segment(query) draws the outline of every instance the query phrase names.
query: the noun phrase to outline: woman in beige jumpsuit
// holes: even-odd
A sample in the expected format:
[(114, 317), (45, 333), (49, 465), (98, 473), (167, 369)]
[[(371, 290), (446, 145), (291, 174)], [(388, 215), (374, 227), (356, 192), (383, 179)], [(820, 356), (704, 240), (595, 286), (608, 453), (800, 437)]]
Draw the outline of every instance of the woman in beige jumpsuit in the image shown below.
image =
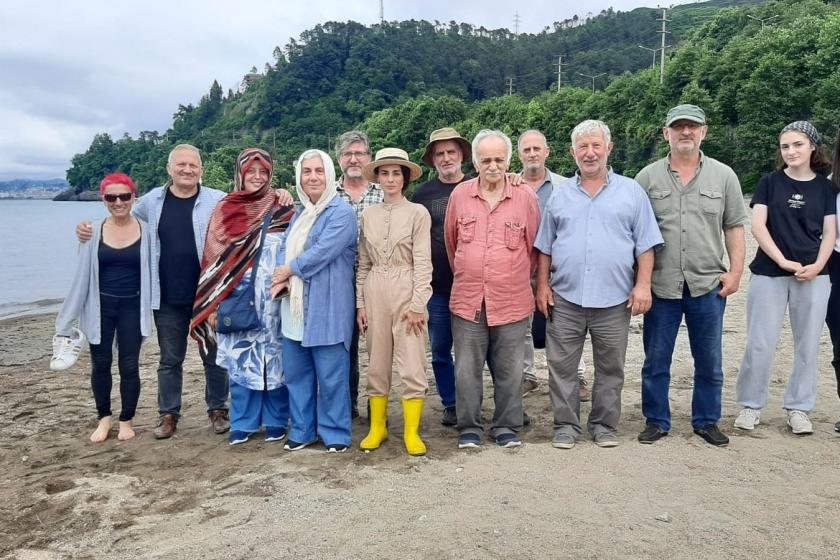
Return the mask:
[(425, 395), (428, 388), (426, 373), (427, 303), (431, 296), (431, 282), (430, 215), (423, 206), (408, 201), (403, 194), (410, 182), (421, 175), (421, 167), (409, 161), (407, 153), (399, 148), (386, 148), (377, 152), (375, 159), (364, 167), (363, 174), (368, 181), (379, 183), (384, 193), (384, 203), (369, 207), (363, 211), (360, 224), (359, 261), (356, 277), (357, 315), (360, 331), (365, 333), (369, 359), (367, 382), (370, 407), (370, 432), (361, 443), (361, 448), (368, 451), (378, 448), (388, 436), (386, 422), (393, 363), (401, 377), (403, 386), (404, 442), (409, 455), (424, 455), (426, 448), (418, 433)]

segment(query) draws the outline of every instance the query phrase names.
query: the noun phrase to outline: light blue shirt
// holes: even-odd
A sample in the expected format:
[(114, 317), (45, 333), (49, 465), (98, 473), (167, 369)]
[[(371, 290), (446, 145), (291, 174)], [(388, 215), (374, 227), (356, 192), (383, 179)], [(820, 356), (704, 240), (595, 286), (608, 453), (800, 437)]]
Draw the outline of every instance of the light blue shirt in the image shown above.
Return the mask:
[[(357, 247), (357, 222), (355, 212), (347, 202), (336, 195), (318, 217), (310, 230), (304, 251), (289, 263), (292, 272), (304, 280), (303, 314), (304, 324), (302, 343), (303, 347), (326, 346), (342, 343), (349, 352), (356, 312), (354, 273)], [(285, 244), (277, 254), (277, 264), (285, 264)], [(290, 223), (288, 231), (291, 232), (302, 210), (298, 210)]]
[(615, 306), (627, 300), (634, 284), (634, 264), (638, 256), (663, 242), (648, 196), (642, 187), (635, 180), (613, 173), (610, 169), (606, 184), (592, 197), (582, 188), (578, 174), (566, 180), (555, 188), (543, 213), (535, 245), (540, 252), (551, 256), (551, 288), (567, 301), (586, 308), (603, 308)]
[[(152, 190), (138, 199), (132, 211), (135, 216), (148, 223), (152, 233), (152, 258), (151, 262), (152, 284), (151, 296), (152, 302), (152, 309), (156, 310), (160, 309), (160, 291), (159, 262), (161, 253), (158, 232), (158, 227), (168, 186), (162, 186)], [(197, 198), (193, 209), (192, 220), (193, 229), (197, 252), (200, 260), (203, 254), (206, 236), (211, 216), (218, 202), (226, 196), (225, 192), (210, 187), (200, 186)]]
[(548, 202), (555, 187), (562, 183), (565, 179), (564, 177), (552, 172), (546, 168), (545, 171), (545, 179), (543, 183), (535, 192), (538, 198), (540, 211), (542, 214)]

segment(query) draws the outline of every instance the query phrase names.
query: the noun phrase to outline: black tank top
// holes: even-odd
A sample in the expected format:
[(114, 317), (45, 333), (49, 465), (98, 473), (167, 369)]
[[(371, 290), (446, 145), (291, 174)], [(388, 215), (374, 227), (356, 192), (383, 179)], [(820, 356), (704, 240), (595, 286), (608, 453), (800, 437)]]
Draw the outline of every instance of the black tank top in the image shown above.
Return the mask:
[(99, 267), (99, 286), (101, 294), (119, 297), (130, 297), (139, 295), (140, 291), (141, 266), (140, 261), (140, 238), (132, 244), (126, 247), (117, 249), (106, 244), (104, 240), (100, 240), (98, 251)]

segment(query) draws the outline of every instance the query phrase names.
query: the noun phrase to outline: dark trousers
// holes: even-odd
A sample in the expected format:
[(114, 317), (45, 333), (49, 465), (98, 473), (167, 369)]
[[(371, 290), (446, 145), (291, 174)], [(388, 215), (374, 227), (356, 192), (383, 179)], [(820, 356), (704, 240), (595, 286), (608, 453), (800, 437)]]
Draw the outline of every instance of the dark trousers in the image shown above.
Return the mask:
[(140, 391), (139, 364), (139, 355), (142, 339), (140, 324), (140, 296), (128, 297), (116, 297), (100, 294), (101, 336), (100, 344), (90, 344), (91, 362), (91, 385), (99, 418), (112, 415), (110, 403), (112, 384), (111, 368), (113, 359), (113, 343), (116, 335), (118, 354), (118, 369), (120, 376), (121, 413), (119, 417), (119, 421), (130, 421), (134, 418)]
[[(192, 314), (192, 305), (170, 305), (162, 303), (159, 310), (154, 311), (154, 316), (160, 350), (160, 360), (157, 373), (158, 383), (158, 400), (159, 414), (173, 414), (180, 417), (183, 377), (183, 362), (186, 355), (189, 326)], [(208, 411), (219, 410), (227, 410), (227, 399), (229, 391), (229, 382), (226, 369), (216, 364), (216, 353), (215, 348), (208, 355), (200, 351), (205, 373), (205, 400)]]
[(833, 349), (833, 356), (832, 363), (837, 381), (837, 389), (838, 397), (840, 397), (840, 255), (836, 251), (831, 254), (828, 265), (831, 287), (826, 316), (826, 323), (829, 329), (830, 337)]

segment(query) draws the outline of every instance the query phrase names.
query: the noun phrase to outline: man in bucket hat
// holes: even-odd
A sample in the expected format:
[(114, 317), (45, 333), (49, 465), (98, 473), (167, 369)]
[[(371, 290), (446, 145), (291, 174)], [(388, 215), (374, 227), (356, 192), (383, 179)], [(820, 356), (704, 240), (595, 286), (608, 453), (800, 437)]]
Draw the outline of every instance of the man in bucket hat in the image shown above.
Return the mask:
[(432, 283), (432, 296), (428, 303), (430, 344), (432, 355), (432, 365), (438, 391), (444, 408), (442, 424), (452, 426), (456, 425), (454, 364), (452, 356), (453, 343), (449, 302), (453, 279), (444, 241), (444, 220), (450, 195), (455, 186), (467, 178), (462, 170), (462, 163), (470, 160), (471, 144), (453, 128), (442, 128), (432, 132), (421, 160), (437, 171), (437, 177), (419, 186), (411, 201), (425, 206), (431, 216), (431, 252), (433, 268)]
[[(678, 331), (684, 315), (694, 363), (694, 383), (692, 403), (692, 424), (695, 432), (713, 446), (727, 445), (728, 439), (717, 427), (721, 412), (721, 394), (723, 383), (721, 338), (726, 298), (738, 290), (744, 263), (746, 210), (738, 179), (731, 168), (703, 154), (700, 147), (707, 131), (706, 115), (697, 105), (684, 104), (672, 108), (667, 114), (662, 134), (670, 146), (670, 154), (641, 170), (636, 179), (646, 190), (651, 201), (665, 244), (656, 257), (652, 277), (652, 307), (644, 317), (643, 338), (645, 359), (642, 371), (642, 408), (647, 424), (638, 437), (640, 443), (651, 444), (669, 433), (671, 421), (669, 403), (670, 365)], [(724, 245), (729, 257), (729, 268), (724, 262)]]

